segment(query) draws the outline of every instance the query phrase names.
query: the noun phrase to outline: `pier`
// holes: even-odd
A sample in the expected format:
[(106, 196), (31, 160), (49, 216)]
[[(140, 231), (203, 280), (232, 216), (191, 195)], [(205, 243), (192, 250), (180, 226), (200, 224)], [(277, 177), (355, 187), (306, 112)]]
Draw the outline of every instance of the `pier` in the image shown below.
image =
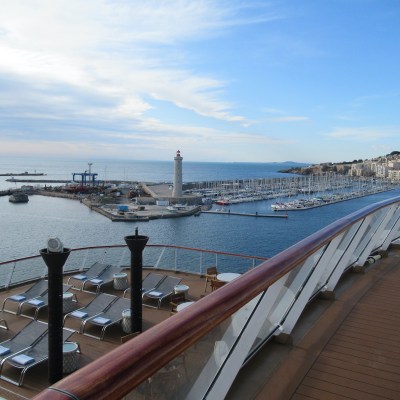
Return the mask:
[(68, 183), (72, 181), (70, 180), (65, 180), (45, 179), (23, 179), (9, 178), (11, 179), (6, 179), (7, 182), (22, 183)]
[(24, 173), (8, 173), (0, 174), (0, 176), (43, 176), (47, 174), (41, 173), (35, 173), (37, 172), (32, 173), (26, 172), (22, 172)]
[(226, 211), (215, 211), (211, 210), (209, 211), (201, 211), (202, 214), (209, 214), (226, 215), (251, 217), (270, 218), (288, 218), (288, 214), (262, 214), (255, 212), (257, 213), (247, 213), (231, 212), (230, 210)]

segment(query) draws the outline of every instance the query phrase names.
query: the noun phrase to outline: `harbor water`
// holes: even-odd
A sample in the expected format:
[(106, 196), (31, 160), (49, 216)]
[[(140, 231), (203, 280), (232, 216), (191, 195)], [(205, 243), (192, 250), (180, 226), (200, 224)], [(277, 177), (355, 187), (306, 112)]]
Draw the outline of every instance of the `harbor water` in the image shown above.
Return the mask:
[[(248, 255), (270, 257), (274, 255), (339, 218), (365, 206), (381, 200), (400, 195), (400, 191), (398, 189), (308, 210), (289, 212), (287, 218), (261, 218), (219, 214), (203, 214), (198, 217), (188, 217), (154, 220), (146, 222), (113, 222), (86, 207), (78, 201), (34, 195), (30, 199), (28, 203), (18, 204), (10, 203), (7, 196), (0, 197), (0, 261), (38, 254), (39, 249), (45, 247), (48, 237), (57, 236), (63, 241), (64, 245), (71, 248), (101, 245), (124, 244), (124, 237), (133, 233), (137, 227), (140, 234), (150, 236), (149, 244), (168, 244)], [(208, 180), (222, 180), (279, 177), (283, 178), (288, 176), (277, 171), (288, 168), (288, 164), (267, 163), (263, 164), (243, 163), (183, 163), (183, 177), (185, 182)], [(104, 161), (93, 163), (92, 172), (98, 173), (98, 180), (114, 179), (131, 181), (162, 182), (172, 182), (173, 162), (136, 162)], [(87, 167), (86, 162), (65, 160), (51, 161), (21, 159), (0, 160), (0, 173), (43, 172), (46, 179), (71, 179), (73, 172), (84, 172)], [(263, 214), (272, 212), (271, 205), (276, 199), (229, 205), (232, 212)], [(18, 186), (6, 181), (7, 177), (1, 176), (0, 181), (0, 191)]]

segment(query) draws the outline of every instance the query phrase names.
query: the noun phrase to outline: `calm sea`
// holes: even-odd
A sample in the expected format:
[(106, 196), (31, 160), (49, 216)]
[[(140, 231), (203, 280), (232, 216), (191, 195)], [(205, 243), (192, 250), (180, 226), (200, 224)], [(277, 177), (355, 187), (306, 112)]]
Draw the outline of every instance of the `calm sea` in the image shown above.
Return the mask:
[[(114, 222), (92, 211), (77, 201), (37, 196), (30, 196), (30, 201), (25, 204), (14, 204), (9, 202), (7, 196), (0, 197), (0, 261), (6, 261), (14, 258), (38, 254), (38, 249), (45, 247), (49, 236), (59, 236), (66, 247), (78, 247), (95, 245), (124, 244), (124, 236), (134, 233), (137, 226), (139, 233), (150, 237), (149, 244), (170, 244), (243, 254), (270, 257), (337, 219), (369, 204), (391, 197), (400, 195), (400, 191), (397, 190), (306, 211), (290, 212), (288, 219), (262, 218), (202, 214), (199, 218), (191, 217), (155, 220), (147, 222)], [(291, 164), (261, 163), (204, 163), (183, 161), (183, 180), (187, 182), (210, 180), (220, 180), (277, 177), (287, 177), (277, 171), (287, 168)], [(98, 179), (103, 180), (115, 179), (154, 182), (172, 182), (173, 162), (152, 162), (112, 161), (94, 161), (91, 167), (92, 172), (98, 173)], [(82, 161), (61, 160), (49, 161), (30, 159), (4, 159), (0, 159), (0, 173), (42, 172), (47, 174), (46, 179), (72, 179), (72, 172), (83, 172), (88, 169), (88, 164)], [(231, 211), (270, 213), (272, 200), (230, 205)], [(0, 177), (0, 190), (17, 186), (5, 181), (6, 177)]]

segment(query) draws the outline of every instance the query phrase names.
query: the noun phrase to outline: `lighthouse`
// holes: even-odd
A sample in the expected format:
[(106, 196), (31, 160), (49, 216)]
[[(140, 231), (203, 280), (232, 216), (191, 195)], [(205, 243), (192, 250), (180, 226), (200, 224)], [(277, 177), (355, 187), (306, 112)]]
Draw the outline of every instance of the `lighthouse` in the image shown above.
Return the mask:
[(174, 158), (174, 173), (173, 190), (172, 195), (174, 198), (178, 198), (182, 197), (182, 161), (183, 159), (180, 154), (180, 150), (178, 150), (175, 157)]

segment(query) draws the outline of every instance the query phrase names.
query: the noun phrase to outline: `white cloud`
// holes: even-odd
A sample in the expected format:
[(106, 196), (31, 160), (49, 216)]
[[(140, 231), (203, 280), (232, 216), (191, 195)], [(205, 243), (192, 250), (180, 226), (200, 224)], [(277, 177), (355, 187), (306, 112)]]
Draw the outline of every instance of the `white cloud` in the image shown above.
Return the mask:
[(183, 144), (192, 145), (202, 143), (206, 145), (224, 144), (222, 145), (242, 144), (283, 145), (294, 142), (291, 140), (271, 137), (266, 135), (233, 131), (228, 132), (204, 126), (169, 124), (163, 123), (156, 119), (141, 119), (135, 126), (135, 132), (110, 132), (103, 134), (105, 136), (122, 139), (128, 141), (141, 141), (145, 140), (154, 144), (160, 144), (167, 147), (172, 141)]
[(400, 128), (376, 127), (343, 127), (334, 129), (330, 132), (326, 133), (325, 136), (336, 139), (345, 139), (357, 141), (361, 142), (378, 140), (384, 138), (398, 136), (400, 133)]
[[(199, 74), (184, 65), (189, 65), (185, 51), (181, 43), (199, 40), (205, 37), (219, 34), (233, 25), (263, 22), (277, 17), (266, 13), (245, 18), (236, 16), (241, 7), (248, 7), (240, 3), (207, 1), (195, 2), (187, 0), (179, 1), (122, 1), (88, 0), (84, 2), (76, 0), (61, 1), (31, 0), (29, 2), (3, 1), (0, 16), (0, 72), (24, 81), (32, 87), (53, 87), (61, 85), (71, 85), (91, 92), (95, 95), (112, 98), (116, 104), (114, 110), (109, 110), (110, 114), (127, 117), (144, 115), (152, 107), (144, 97), (149, 96), (172, 103), (179, 107), (205, 117), (244, 124), (248, 123), (243, 116), (232, 113), (232, 106), (222, 98), (226, 82)], [(80, 104), (76, 104), (76, 114), (88, 114)], [(100, 107), (96, 112), (101, 116), (105, 111)], [(90, 114), (94, 114), (97, 109), (92, 107)]]
[(269, 118), (268, 121), (270, 122), (281, 123), (300, 122), (309, 121), (310, 119), (309, 117), (301, 116), (281, 116), (283, 117)]

